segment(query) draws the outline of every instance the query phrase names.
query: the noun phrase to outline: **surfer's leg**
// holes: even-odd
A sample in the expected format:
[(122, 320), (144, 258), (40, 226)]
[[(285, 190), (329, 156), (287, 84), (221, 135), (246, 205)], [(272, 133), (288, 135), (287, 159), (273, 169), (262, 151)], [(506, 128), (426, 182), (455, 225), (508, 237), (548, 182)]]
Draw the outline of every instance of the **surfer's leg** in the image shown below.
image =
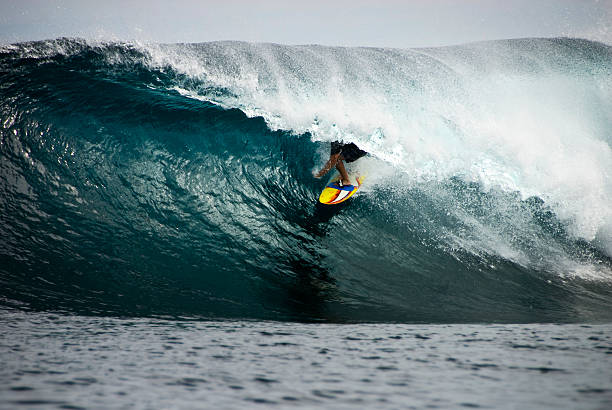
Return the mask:
[(344, 158), (341, 156), (336, 164), (336, 168), (339, 172), (340, 173), (343, 185), (351, 185), (348, 174), (346, 170), (343, 162)]
[(330, 158), (325, 165), (319, 172), (315, 174), (315, 177), (318, 178), (322, 177), (324, 175), (331, 169), (340, 161), (341, 155), (340, 153), (336, 153), (331, 155)]

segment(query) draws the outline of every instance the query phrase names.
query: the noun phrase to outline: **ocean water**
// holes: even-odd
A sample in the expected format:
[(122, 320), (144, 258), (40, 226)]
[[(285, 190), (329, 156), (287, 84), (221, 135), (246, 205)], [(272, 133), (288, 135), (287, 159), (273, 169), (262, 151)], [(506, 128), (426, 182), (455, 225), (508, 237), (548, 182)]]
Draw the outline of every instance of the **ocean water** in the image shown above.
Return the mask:
[(140, 318), (126, 319), (4, 312), (0, 324), (0, 358), (4, 365), (0, 371), (2, 408), (184, 408), (480, 408), (607, 409), (612, 405), (612, 325), (605, 325), (494, 325), (462, 324), (440, 325), (382, 324), (314, 324), (256, 321), (172, 321)]
[[(0, 304), (2, 311), (2, 406), (154, 407), (244, 406), (246, 402), (283, 406), (387, 406), (440, 406), (607, 408), (610, 400), (610, 329), (612, 306), (612, 46), (577, 38), (504, 40), (450, 47), (414, 49), (356, 48), (220, 42), (194, 44), (139, 44), (62, 39), (0, 46)], [(327, 159), (331, 140), (353, 141), (371, 154), (353, 165), (369, 175), (358, 195), (340, 206), (326, 207), (315, 204), (325, 181), (312, 177)]]

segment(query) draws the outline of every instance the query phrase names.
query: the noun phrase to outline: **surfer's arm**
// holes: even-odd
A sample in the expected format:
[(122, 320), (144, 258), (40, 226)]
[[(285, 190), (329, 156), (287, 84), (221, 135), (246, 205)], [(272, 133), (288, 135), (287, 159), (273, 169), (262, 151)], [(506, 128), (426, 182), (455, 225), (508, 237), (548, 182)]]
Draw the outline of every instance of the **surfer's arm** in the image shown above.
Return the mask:
[(329, 172), (338, 162), (340, 158), (341, 154), (342, 153), (338, 153), (330, 156), (330, 158), (322, 169), (317, 173), (315, 175), (316, 178), (319, 178), (323, 176)]

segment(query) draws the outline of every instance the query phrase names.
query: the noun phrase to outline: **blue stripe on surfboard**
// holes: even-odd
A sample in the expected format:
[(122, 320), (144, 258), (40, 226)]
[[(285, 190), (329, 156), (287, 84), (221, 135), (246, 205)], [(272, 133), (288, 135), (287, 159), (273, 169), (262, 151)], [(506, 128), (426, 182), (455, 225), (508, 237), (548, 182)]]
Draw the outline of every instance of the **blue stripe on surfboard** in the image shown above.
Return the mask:
[(355, 187), (354, 185), (347, 185), (341, 186), (334, 182), (327, 185), (326, 187), (332, 188), (340, 190), (348, 191), (352, 191)]

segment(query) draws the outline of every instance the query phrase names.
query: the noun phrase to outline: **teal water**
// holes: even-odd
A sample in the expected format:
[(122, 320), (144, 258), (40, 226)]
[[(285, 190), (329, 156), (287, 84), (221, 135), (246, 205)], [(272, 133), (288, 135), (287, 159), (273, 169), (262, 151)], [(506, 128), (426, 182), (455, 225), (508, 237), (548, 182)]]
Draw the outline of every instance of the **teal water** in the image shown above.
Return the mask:
[[(232, 318), (340, 322), (409, 322), (413, 323), (609, 321), (612, 316), (612, 209), (612, 150), (610, 145), (612, 49), (604, 44), (568, 39), (511, 40), (445, 48), (406, 50), (235, 43), (211, 43), (144, 46), (62, 39), (3, 46), (0, 55), (0, 275), (2, 304), (37, 311), (53, 311), (102, 316)], [(342, 207), (321, 208), (314, 205), (324, 183), (311, 173), (325, 161), (330, 139), (353, 140), (372, 154), (359, 163), (370, 175), (359, 195)]]

